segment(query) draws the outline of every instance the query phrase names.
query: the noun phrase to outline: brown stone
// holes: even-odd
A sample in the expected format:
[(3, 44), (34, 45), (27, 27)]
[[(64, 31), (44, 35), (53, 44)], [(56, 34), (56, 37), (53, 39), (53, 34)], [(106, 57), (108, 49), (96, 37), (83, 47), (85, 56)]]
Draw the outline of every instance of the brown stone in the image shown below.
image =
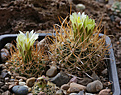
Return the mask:
[(110, 95), (111, 89), (104, 89), (100, 91), (98, 95)]
[(65, 84), (61, 86), (61, 89), (66, 90), (68, 90), (70, 86), (68, 85), (70, 84)]
[(36, 80), (36, 78), (34, 77), (27, 79), (26, 84), (28, 87), (32, 87), (34, 84)]

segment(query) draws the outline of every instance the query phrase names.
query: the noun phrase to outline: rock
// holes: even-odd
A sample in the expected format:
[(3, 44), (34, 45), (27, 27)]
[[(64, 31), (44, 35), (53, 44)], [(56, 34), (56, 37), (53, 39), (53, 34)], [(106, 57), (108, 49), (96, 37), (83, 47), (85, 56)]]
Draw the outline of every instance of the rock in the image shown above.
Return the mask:
[(27, 95), (28, 91), (28, 88), (24, 86), (18, 85), (17, 85), (12, 88), (12, 92), (16, 95)]
[(68, 90), (70, 86), (68, 85), (70, 84), (65, 84), (61, 86), (61, 89), (66, 90)]
[(0, 88), (4, 91), (7, 91), (9, 87), (8, 85), (5, 85)]
[(67, 84), (71, 78), (71, 77), (66, 74), (67, 73), (62, 72), (58, 73), (55, 77), (51, 78), (51, 80), (50, 81), (56, 84), (56, 86), (60, 87), (64, 84)]
[(78, 11), (83, 10), (85, 9), (85, 5), (81, 4), (77, 4), (76, 7), (77, 12)]
[(84, 95), (84, 91), (80, 91), (77, 95)]
[(77, 93), (70, 93), (72, 94), (68, 94), (71, 95), (77, 95)]
[(23, 82), (19, 82), (19, 85), (23, 85), (23, 86), (27, 83)]
[(70, 83), (70, 88), (68, 90), (69, 93), (73, 93), (78, 92), (84, 90), (86, 90), (86, 87), (85, 86), (72, 82), (74, 83)]
[(87, 91), (90, 92), (96, 92), (100, 91), (103, 87), (103, 84), (98, 80), (96, 80), (92, 82), (87, 85)]
[(8, 50), (10, 50), (13, 46), (13, 44), (11, 43), (7, 43), (4, 47)]
[(98, 95), (110, 95), (111, 89), (104, 89), (100, 91)]
[(1, 88), (0, 90), (0, 94), (4, 92)]
[(48, 95), (44, 92), (40, 92), (40, 93), (37, 94), (39, 95)]
[(94, 71), (91, 76), (92, 76), (93, 80), (100, 80), (100, 79), (96, 73)]
[(115, 16), (115, 22), (119, 22), (118, 23), (121, 21), (121, 18), (117, 16)]
[(85, 78), (82, 80), (78, 80), (78, 82), (77, 83), (82, 85), (87, 86), (88, 82), (89, 83), (93, 81), (89, 78)]
[(8, 58), (10, 55), (8, 50), (4, 48), (2, 49), (1, 50), (1, 58), (2, 62), (5, 62)]
[(1, 94), (4, 95), (12, 95), (10, 91), (6, 90), (8, 91), (6, 91), (3, 93)]
[(103, 75), (107, 75), (107, 68), (105, 69), (101, 72)]
[(4, 82), (0, 82), (0, 87), (2, 87), (5, 83)]
[(77, 83), (77, 77), (73, 77), (70, 81), (70, 83), (73, 82)]
[(46, 75), (49, 77), (54, 77), (57, 73), (57, 68), (55, 66), (51, 66), (50, 69), (47, 70)]
[(36, 78), (34, 77), (27, 79), (26, 84), (28, 87), (32, 87), (34, 84), (36, 80)]
[(2, 71), (0, 76), (3, 78), (7, 77), (11, 78), (9, 77), (11, 76), (9, 72), (5, 70)]
[(9, 81), (9, 77), (6, 77), (5, 80), (5, 82), (8, 82)]
[(29, 93), (26, 95), (33, 95), (33, 93)]
[(28, 79), (26, 77), (18, 76), (16, 76), (16, 79), (22, 79), (26, 81)]
[(6, 66), (4, 64), (0, 64), (0, 72), (4, 69), (6, 69)]
[(63, 95), (64, 94), (62, 90), (57, 90), (56, 93), (56, 95)]
[(87, 95), (96, 95), (98, 94), (86, 93), (84, 94)]

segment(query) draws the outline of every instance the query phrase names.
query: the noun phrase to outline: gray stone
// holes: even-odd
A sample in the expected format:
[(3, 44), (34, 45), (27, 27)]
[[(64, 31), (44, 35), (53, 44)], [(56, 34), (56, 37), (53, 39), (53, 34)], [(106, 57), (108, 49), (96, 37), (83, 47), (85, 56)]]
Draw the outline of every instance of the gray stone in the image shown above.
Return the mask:
[(77, 4), (76, 7), (77, 12), (78, 11), (83, 10), (85, 9), (85, 5), (81, 4)]
[(49, 77), (54, 77), (57, 73), (57, 68), (55, 66), (51, 66), (50, 69), (47, 70), (46, 75)]
[(3, 93), (1, 94), (4, 95), (12, 95), (10, 91), (6, 90), (8, 91), (6, 91)]
[(87, 86), (88, 82), (89, 83), (93, 81), (89, 78), (85, 78), (82, 80), (78, 80), (77, 84), (78, 83), (79, 84), (83, 84), (81, 85)]
[(12, 90), (15, 95), (27, 95), (28, 91), (28, 88), (24, 86), (18, 85), (17, 85), (13, 87)]
[(7, 91), (9, 87), (8, 85), (5, 85), (0, 88), (4, 91)]
[(77, 77), (73, 77), (70, 81), (70, 83), (73, 82), (77, 83)]
[(103, 75), (107, 75), (107, 68), (105, 69), (101, 72)]
[[(70, 93), (72, 94), (68, 94), (71, 95), (77, 95), (77, 93)], [(80, 94), (79, 93), (79, 95), (80, 95)]]
[(5, 83), (4, 82), (0, 82), (0, 87), (2, 87)]
[(75, 95), (84, 95), (84, 91), (81, 91), (77, 94)]
[(8, 50), (10, 50), (12, 48), (13, 44), (11, 43), (7, 43), (4, 47)]
[(63, 95), (64, 94), (62, 90), (57, 90), (56, 93), (56, 95)]
[(28, 87), (32, 87), (34, 84), (36, 80), (36, 78), (34, 77), (27, 79), (26, 84)]
[(11, 76), (8, 71), (4, 70), (2, 71), (0, 76), (3, 78), (7, 77), (11, 78), (9, 77)]
[(71, 77), (66, 74), (67, 73), (62, 72), (58, 73), (55, 77), (51, 78), (51, 80), (50, 81), (56, 84), (56, 86), (60, 87), (64, 84), (67, 84), (71, 78)]
[(103, 88), (103, 84), (98, 80), (96, 80), (92, 82), (87, 85), (87, 91), (89, 92), (93, 92), (91, 93), (96, 92), (97, 92), (101, 90)]
[(100, 80), (100, 79), (96, 73), (94, 71), (91, 76), (92, 76), (93, 80)]
[(4, 92), (1, 88), (0, 90), (0, 94)]
[(8, 58), (10, 55), (8, 50), (4, 48), (2, 49), (1, 50), (1, 58), (2, 62), (5, 62)]

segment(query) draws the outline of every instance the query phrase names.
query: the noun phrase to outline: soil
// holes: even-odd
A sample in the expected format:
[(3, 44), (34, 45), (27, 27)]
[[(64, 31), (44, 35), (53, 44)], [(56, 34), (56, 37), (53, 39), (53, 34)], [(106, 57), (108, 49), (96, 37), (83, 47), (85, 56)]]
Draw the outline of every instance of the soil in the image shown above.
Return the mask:
[[(107, 35), (109, 35), (112, 41), (114, 52), (116, 60), (117, 69), (118, 71), (120, 85), (121, 83), (121, 47), (121, 41), (119, 41), (119, 39), (121, 40), (121, 26), (119, 23), (121, 22), (121, 18), (119, 16), (120, 20), (119, 21), (115, 19), (117, 18), (110, 9), (110, 5), (106, 5), (108, 4), (106, 2), (102, 3), (98, 2), (94, 0), (0, 0), (0, 35), (5, 34), (13, 34), (18, 33), (19, 29), (21, 31), (26, 31), (35, 30), (36, 32), (43, 33), (50, 33), (54, 32), (53, 27), (54, 24), (59, 24), (58, 16), (59, 18), (60, 16), (64, 18), (70, 14), (70, 10), (71, 8), (71, 12), (77, 11), (76, 9), (76, 5), (79, 4), (83, 4), (87, 7), (83, 11), (90, 16), (90, 17), (95, 19), (97, 24), (101, 21), (102, 21), (101, 27), (102, 25), (102, 31), (107, 30)], [(72, 6), (72, 8), (69, 7)], [(79, 11), (82, 12), (82, 10)]]

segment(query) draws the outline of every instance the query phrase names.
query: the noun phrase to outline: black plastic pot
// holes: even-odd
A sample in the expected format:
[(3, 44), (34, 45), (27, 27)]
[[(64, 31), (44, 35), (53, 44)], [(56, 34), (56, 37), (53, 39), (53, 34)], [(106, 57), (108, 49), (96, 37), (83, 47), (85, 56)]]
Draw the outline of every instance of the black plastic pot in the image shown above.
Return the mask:
[[(108, 68), (109, 81), (112, 81), (113, 82), (112, 87), (113, 95), (120, 95), (120, 89), (118, 77), (117, 72), (116, 66), (115, 59), (112, 47), (111, 41), (109, 37), (107, 35), (106, 37), (105, 41), (106, 39), (106, 44), (110, 44), (110, 45), (109, 49), (110, 48), (109, 52), (110, 52), (109, 56), (110, 60), (109, 59), (108, 63), (109, 61)], [(4, 35), (1, 35), (0, 38), (0, 49), (2, 49), (6, 43), (10, 42), (16, 39), (17, 35), (18, 34), (8, 34)], [(50, 35), (52, 34), (40, 33), (39, 36), (38, 40), (42, 40), (46, 35)], [(101, 36), (103, 36), (103, 34), (98, 35)], [(0, 62), (1, 64), (1, 60), (0, 58)]]

